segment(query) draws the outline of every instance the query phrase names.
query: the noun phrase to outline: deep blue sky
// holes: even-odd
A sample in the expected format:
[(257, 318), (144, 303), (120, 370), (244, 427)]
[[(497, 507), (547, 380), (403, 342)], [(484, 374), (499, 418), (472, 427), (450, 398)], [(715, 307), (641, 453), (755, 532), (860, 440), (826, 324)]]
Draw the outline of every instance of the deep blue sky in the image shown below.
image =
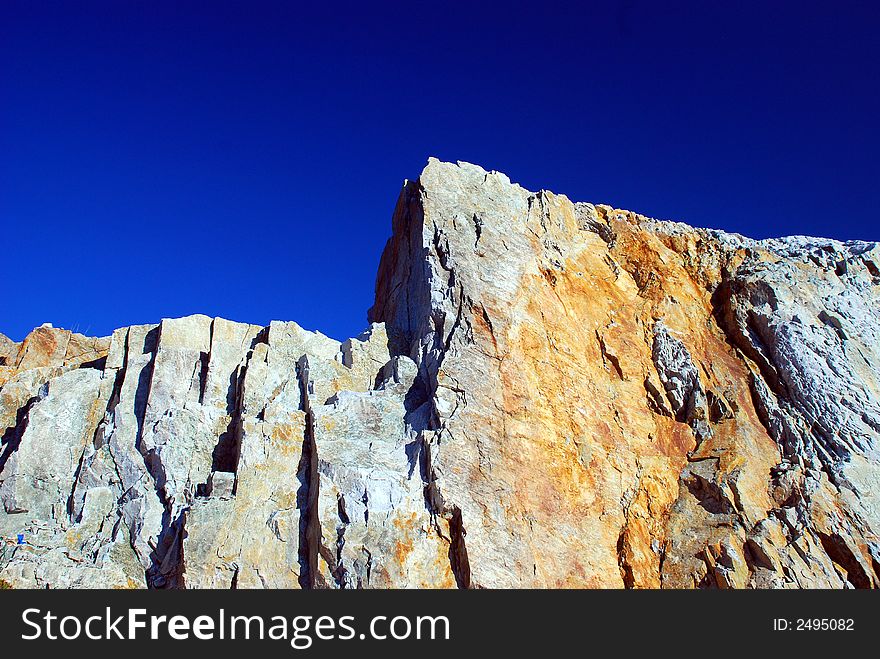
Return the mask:
[(120, 326), (198, 312), (257, 323), (289, 318), (340, 339), (361, 331), (372, 296), (375, 272), (401, 181), (418, 175), (428, 156), (474, 162), (506, 173), (529, 189), (548, 188), (576, 199), (608, 203), (653, 215), (762, 237), (795, 233), (879, 240), (880, 19), (870, 3), (761, 3), (591, 2), (573, 3), (396, 3), (202, 2), (14, 2), (0, 2), (0, 232), (2, 251), (0, 331), (17, 340), (43, 321), (100, 335)]

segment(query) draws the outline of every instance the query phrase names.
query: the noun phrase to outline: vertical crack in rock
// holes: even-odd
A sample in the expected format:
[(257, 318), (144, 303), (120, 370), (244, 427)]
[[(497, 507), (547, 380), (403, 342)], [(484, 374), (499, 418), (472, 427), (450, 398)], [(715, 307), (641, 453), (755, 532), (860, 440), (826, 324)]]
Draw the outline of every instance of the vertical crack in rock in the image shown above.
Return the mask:
[(198, 400), (199, 404), (204, 404), (205, 390), (207, 385), (208, 371), (210, 360), (210, 352), (200, 352), (199, 359), (199, 368), (198, 377), (199, 393)]
[(462, 519), (461, 511), (457, 506), (453, 506), (449, 521), (451, 540), (449, 548), (449, 556), (452, 569), (458, 588), (467, 589), (472, 587), (470, 565), (465, 541), (466, 533)]
[(626, 545), (626, 527), (624, 526), (619, 535), (616, 547), (620, 572), (624, 587), (631, 590), (635, 584), (635, 580), (632, 567), (627, 558), (627, 553), (628, 549)]
[(483, 220), (476, 214), (472, 215), (472, 219), (474, 226), (475, 234), (474, 249), (476, 249), (480, 241), (482, 234)]
[[(249, 352), (243, 364), (237, 366), (230, 376), (228, 389), (226, 411), (230, 419), (225, 429), (218, 437), (218, 441), (212, 452), (212, 473), (220, 472), (236, 474), (240, 457), (243, 428), (243, 395), (244, 383), (247, 372), (248, 364), (252, 352)], [(233, 486), (233, 495), (236, 490)]]
[(186, 520), (187, 510), (183, 509), (176, 518), (172, 518), (170, 512), (166, 512), (163, 522), (164, 528), (159, 537), (153, 558), (154, 564), (147, 574), (148, 583), (151, 588), (185, 588), (184, 540), (186, 536)]
[(337, 513), (338, 517), (337, 532), (335, 547), (335, 554), (331, 557), (335, 564), (331, 569), (331, 573), (340, 589), (346, 588), (348, 572), (344, 565), (343, 553), (345, 546), (345, 532), (351, 522), (346, 511), (344, 494), (340, 493), (337, 497)]
[(301, 404), (306, 416), (301, 458), (297, 474), (300, 484), (296, 499), (300, 515), (299, 542), (300, 570), (300, 584), (302, 588), (316, 588), (322, 584), (318, 570), (318, 556), (322, 547), (320, 522), (318, 516), (319, 478), (317, 448), (315, 438), (315, 417), (311, 404), (310, 391), (311, 381), (308, 355), (304, 355), (297, 361), (296, 370), (299, 384)]
[(185, 532), (185, 508), (180, 508), (166, 490), (168, 478), (158, 447), (146, 447), (144, 440), (150, 401), (154, 391), (153, 382), (157, 357), (161, 346), (163, 323), (148, 332), (144, 339), (144, 354), (149, 353), (149, 360), (138, 375), (137, 386), (134, 399), (134, 414), (137, 424), (135, 447), (142, 457), (146, 472), (151, 480), (157, 497), (164, 509), (161, 520), (161, 529), (155, 542), (151, 544), (150, 565), (146, 572), (147, 585), (151, 588), (184, 588), (182, 537)]

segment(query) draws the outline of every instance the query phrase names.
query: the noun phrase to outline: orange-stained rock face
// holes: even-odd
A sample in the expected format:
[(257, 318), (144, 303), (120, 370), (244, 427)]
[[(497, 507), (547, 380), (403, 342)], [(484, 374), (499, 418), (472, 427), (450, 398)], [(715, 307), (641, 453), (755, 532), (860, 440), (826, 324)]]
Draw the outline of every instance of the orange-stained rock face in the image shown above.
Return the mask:
[(880, 249), (872, 243), (846, 243), (797, 237), (762, 242), (525, 190), (497, 172), (431, 160), (418, 181), (404, 184), (379, 270), (368, 332), (342, 343), (282, 321), (261, 327), (198, 315), (117, 330), (111, 339), (91, 339), (53, 328), (38, 328), (20, 344), (0, 341), (0, 533), (8, 538), (24, 531), (30, 545), (2, 558), (0, 576), (15, 586), (413, 588), (539, 587), (736, 588), (877, 587), (880, 583), (880, 375)]
[[(877, 483), (877, 346), (866, 320), (877, 308), (876, 246), (800, 239), (762, 242), (650, 219), (607, 207), (573, 203), (563, 196), (525, 191), (500, 174), (469, 165), (431, 161), (419, 180), (404, 187), (380, 273), (371, 320), (385, 322), (395, 348), (419, 361), (436, 413), (422, 437), (429, 448), (436, 515), (461, 515), (470, 586), (583, 587), (788, 587), (878, 583), (877, 566), (877, 513), (864, 486), (855, 497), (853, 480)], [(816, 343), (830, 341), (843, 353), (856, 343), (870, 365), (851, 356), (841, 371), (861, 388), (866, 420), (850, 423), (851, 438), (834, 448), (834, 436), (809, 433), (809, 417), (823, 404), (830, 415), (842, 413), (828, 399), (816, 401), (810, 389), (836, 377), (832, 368), (800, 373), (793, 363), (819, 353), (810, 342), (773, 345), (798, 323), (810, 329)], [(846, 531), (833, 538), (804, 519), (823, 509), (814, 491), (828, 494), (830, 525)], [(831, 293), (844, 298), (849, 316), (822, 307)], [(848, 339), (834, 339), (828, 323), (847, 325)], [(800, 545), (817, 554), (805, 565)], [(861, 569), (867, 576), (846, 576)]]
[(0, 386), (2, 386), (18, 373), (38, 368), (75, 368), (84, 363), (97, 362), (106, 357), (110, 344), (110, 337), (97, 338), (85, 336), (65, 330), (48, 327), (35, 328), (19, 345), (0, 334)]

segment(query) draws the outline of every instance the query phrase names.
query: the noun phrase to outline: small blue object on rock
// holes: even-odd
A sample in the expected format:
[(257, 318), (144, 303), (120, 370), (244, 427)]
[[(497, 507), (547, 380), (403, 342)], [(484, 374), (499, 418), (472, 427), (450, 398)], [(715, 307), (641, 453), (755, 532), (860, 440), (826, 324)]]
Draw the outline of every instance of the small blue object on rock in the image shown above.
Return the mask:
[(24, 534), (18, 534), (17, 537), (17, 544), (19, 545), (23, 545), (24, 543)]

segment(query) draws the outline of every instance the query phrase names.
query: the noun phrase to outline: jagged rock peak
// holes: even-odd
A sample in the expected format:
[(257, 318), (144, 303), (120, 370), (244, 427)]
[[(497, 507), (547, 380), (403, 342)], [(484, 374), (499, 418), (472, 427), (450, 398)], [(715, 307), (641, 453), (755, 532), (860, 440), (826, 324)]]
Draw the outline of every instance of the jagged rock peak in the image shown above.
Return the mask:
[(0, 532), (8, 542), (0, 559), (0, 578), (14, 586), (234, 587), (875, 587), (880, 585), (879, 338), (880, 253), (875, 243), (794, 237), (760, 241), (525, 189), (498, 172), (431, 159), (418, 180), (405, 182), (393, 216), (392, 235), (381, 258), (367, 332), (341, 343), (286, 322), (260, 327), (200, 315), (118, 330), (108, 339), (91, 339), (53, 328), (38, 328), (20, 344), (0, 340)]

